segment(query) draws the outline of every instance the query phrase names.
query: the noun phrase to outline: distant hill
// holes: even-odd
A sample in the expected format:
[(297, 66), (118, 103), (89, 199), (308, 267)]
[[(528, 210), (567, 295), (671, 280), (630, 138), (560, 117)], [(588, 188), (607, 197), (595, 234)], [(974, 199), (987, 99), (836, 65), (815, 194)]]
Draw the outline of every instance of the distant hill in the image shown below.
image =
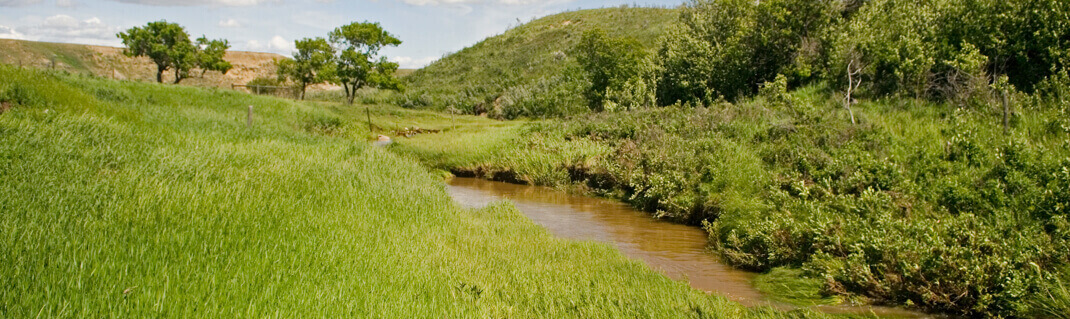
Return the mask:
[[(0, 62), (12, 65), (21, 65), (29, 67), (44, 68), (51, 67), (52, 57), (55, 56), (56, 68), (74, 73), (90, 74), (103, 77), (142, 81), (155, 81), (155, 66), (148, 57), (133, 58), (122, 55), (122, 48), (99, 46), (0, 39)], [(243, 84), (259, 76), (274, 76), (275, 70), (273, 60), (283, 58), (285, 56), (270, 53), (235, 51), (228, 51), (225, 57), (235, 67), (224, 75), (217, 72), (207, 72), (202, 79), (198, 71), (193, 77), (182, 80), (182, 84), (187, 85), (229, 88), (233, 84)], [(164, 79), (173, 79), (173, 70)]]
[(472, 46), (447, 56), (407, 76), (408, 88), (403, 106), (415, 107), (443, 108), (450, 106), (472, 113), (480, 113), (493, 107), (508, 92), (535, 92), (522, 94), (538, 95), (545, 91), (547, 86), (559, 81), (557, 77), (564, 72), (572, 60), (568, 53), (578, 42), (585, 31), (599, 28), (606, 31), (609, 36), (620, 37), (629, 36), (635, 38), (652, 50), (671, 24), (677, 21), (678, 13), (677, 9), (616, 7), (567, 12), (544, 17), (511, 29), (500, 35), (488, 38)]

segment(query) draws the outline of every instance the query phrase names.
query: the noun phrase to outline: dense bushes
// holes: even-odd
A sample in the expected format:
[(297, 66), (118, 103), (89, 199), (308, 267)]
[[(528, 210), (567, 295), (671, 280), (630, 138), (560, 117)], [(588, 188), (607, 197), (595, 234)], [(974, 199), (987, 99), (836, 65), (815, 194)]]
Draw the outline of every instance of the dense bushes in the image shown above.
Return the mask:
[(704, 225), (716, 250), (735, 266), (760, 271), (781, 267), (796, 268), (821, 281), (824, 292), (973, 316), (1024, 316), (1039, 311), (1068, 311), (1070, 306), (1044, 291), (1060, 275), (1070, 260), (1070, 208), (1070, 133), (1051, 123), (1064, 112), (1040, 99), (1018, 94), (1010, 102), (1023, 110), (1012, 123), (1010, 135), (1003, 135), (999, 114), (986, 109), (953, 108), (921, 99), (891, 99), (880, 102), (863, 102), (856, 113), (861, 123), (850, 124), (837, 96), (819, 85), (787, 93), (786, 75), (761, 86), (759, 97), (704, 107), (675, 106), (590, 114), (566, 120), (535, 123), (499, 155), (479, 157), (490, 163), (475, 163), (492, 171), (509, 171), (526, 181), (552, 185), (572, 185), (584, 191), (621, 199), (663, 218)]
[(709, 103), (721, 97), (730, 100), (755, 93), (760, 84), (774, 80), (777, 74), (791, 74), (793, 83), (806, 82), (815, 77), (824, 67), (825, 34), (836, 18), (834, 7), (836, 1), (778, 0), (756, 2), (744, 0), (701, 0), (691, 2), (681, 13), (679, 27), (667, 36), (659, 52), (659, 59), (663, 72), (657, 89), (658, 101), (664, 105), (680, 102)]
[(873, 97), (899, 95), (950, 101), (962, 106), (984, 104), (989, 84), (1004, 74), (1014, 87), (1030, 93), (1040, 81), (1059, 73), (1070, 64), (1070, 2), (1053, 0), (1012, 2), (991, 0), (965, 1), (931, 0), (816, 1), (776, 0), (755, 2), (735, 0), (695, 0), (682, 10), (679, 28), (665, 38), (658, 56), (663, 71), (657, 93), (662, 106), (679, 102), (708, 103), (721, 96), (730, 100), (755, 93), (761, 83), (773, 80), (778, 73), (787, 75), (793, 87), (821, 77), (845, 88), (849, 73), (861, 81), (863, 91)]

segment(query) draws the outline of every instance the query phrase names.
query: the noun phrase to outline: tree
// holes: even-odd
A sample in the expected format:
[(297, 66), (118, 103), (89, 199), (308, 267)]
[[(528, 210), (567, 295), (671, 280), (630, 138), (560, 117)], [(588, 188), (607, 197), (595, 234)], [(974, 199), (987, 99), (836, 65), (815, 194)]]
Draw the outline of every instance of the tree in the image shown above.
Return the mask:
[(148, 23), (145, 27), (134, 27), (117, 35), (125, 45), (124, 54), (131, 57), (148, 56), (157, 66), (157, 81), (161, 83), (163, 74), (167, 69), (177, 66), (179, 70), (187, 61), (190, 51), (193, 47), (186, 32), (182, 26), (162, 20)]
[(203, 77), (205, 72), (210, 71), (218, 71), (225, 74), (232, 68), (232, 64), (224, 59), (226, 50), (230, 48), (229, 40), (210, 40), (206, 37), (202, 35), (202, 37), (197, 39), (196, 45), (199, 50), (197, 57), (197, 66), (202, 72), (201, 77)]
[(295, 41), (296, 50), (293, 59), (276, 60), (277, 74), (280, 81), (291, 81), (299, 85), (301, 89), (300, 97), (303, 101), (307, 85), (331, 81), (334, 81), (335, 63), (334, 50), (327, 40), (319, 38), (307, 38)]
[(199, 51), (197, 46), (187, 40), (187, 41), (175, 45), (173, 51), (173, 60), (172, 67), (175, 73), (175, 77), (174, 84), (178, 84), (183, 79), (188, 77), (189, 71), (196, 67), (198, 63)]
[(398, 67), (397, 63), (390, 62), (384, 57), (378, 57), (379, 50), (386, 46), (397, 46), (403, 42), (381, 28), (380, 23), (360, 22), (355, 22), (350, 24), (337, 28), (329, 34), (330, 40), (339, 50), (336, 60), (334, 78), (334, 82), (342, 85), (346, 93), (348, 103), (352, 104), (357, 91), (365, 86), (369, 86), (382, 89), (398, 89), (400, 83), (392, 76)]
[(663, 71), (657, 90), (659, 103), (665, 105), (678, 102), (707, 103), (722, 97), (731, 100), (755, 93), (763, 83), (774, 81), (778, 73), (787, 76), (790, 84), (799, 84), (816, 79), (815, 74), (824, 70), (829, 30), (837, 22), (839, 3), (835, 0), (766, 0), (757, 2), (749, 0), (694, 0), (682, 9), (678, 29), (671, 30), (660, 50), (658, 60)]
[(223, 59), (225, 52), (229, 47), (229, 42), (225, 40), (209, 40), (204, 36), (198, 39), (196, 45), (190, 41), (190, 37), (182, 26), (162, 20), (148, 23), (145, 27), (135, 27), (117, 35), (125, 45), (124, 54), (132, 57), (147, 56), (157, 65), (157, 81), (162, 83), (164, 72), (169, 69), (175, 69), (175, 85), (188, 76), (188, 72), (194, 68), (202, 68), (202, 74), (209, 69), (225, 73), (231, 68), (231, 64)]
[(609, 38), (602, 29), (595, 29), (584, 33), (576, 49), (576, 60), (586, 72), (590, 85), (583, 93), (591, 109), (597, 111), (605, 110), (607, 102), (618, 102), (606, 100), (612, 93), (626, 90), (629, 82), (635, 83), (642, 74), (642, 69), (647, 57), (646, 51), (642, 48), (642, 44), (633, 38)]

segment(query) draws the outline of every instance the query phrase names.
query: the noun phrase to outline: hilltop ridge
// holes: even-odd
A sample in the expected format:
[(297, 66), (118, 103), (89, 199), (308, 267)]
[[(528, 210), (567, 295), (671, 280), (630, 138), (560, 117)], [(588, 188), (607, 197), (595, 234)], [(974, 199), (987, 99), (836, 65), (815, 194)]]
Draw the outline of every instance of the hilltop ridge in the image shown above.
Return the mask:
[[(51, 58), (55, 56), (57, 69), (75, 73), (86, 74), (122, 80), (155, 81), (155, 68), (150, 59), (143, 57), (134, 58), (123, 55), (122, 48), (116, 47), (76, 44), (40, 42), (22, 40), (0, 39), (0, 63), (18, 66), (49, 68), (52, 62)], [(244, 84), (258, 76), (273, 76), (275, 72), (274, 59), (286, 58), (280, 54), (258, 52), (236, 51), (227, 51), (225, 58), (233, 64), (233, 69), (224, 74), (217, 72), (206, 72), (202, 78), (198, 72), (181, 82), (186, 85), (212, 87), (229, 87), (233, 84)], [(173, 71), (169, 71), (165, 76), (173, 77)]]

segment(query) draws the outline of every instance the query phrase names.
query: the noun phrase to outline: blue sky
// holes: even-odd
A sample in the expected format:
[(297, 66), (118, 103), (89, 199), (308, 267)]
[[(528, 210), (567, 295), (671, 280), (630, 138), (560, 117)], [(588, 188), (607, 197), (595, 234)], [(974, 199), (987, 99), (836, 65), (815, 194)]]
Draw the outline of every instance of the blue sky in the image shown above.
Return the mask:
[(421, 67), (448, 53), (457, 51), (489, 36), (501, 33), (518, 22), (569, 10), (630, 5), (675, 7), (685, 0), (354, 0), (128, 0), (0, 0), (0, 37), (40, 41), (121, 46), (115, 34), (131, 27), (162, 19), (183, 25), (195, 39), (201, 35), (229, 39), (234, 50), (271, 52), (290, 55), (295, 39), (324, 36), (335, 27), (356, 21), (376, 21), (405, 42), (400, 47), (385, 49), (382, 53), (402, 64), (403, 69)]

